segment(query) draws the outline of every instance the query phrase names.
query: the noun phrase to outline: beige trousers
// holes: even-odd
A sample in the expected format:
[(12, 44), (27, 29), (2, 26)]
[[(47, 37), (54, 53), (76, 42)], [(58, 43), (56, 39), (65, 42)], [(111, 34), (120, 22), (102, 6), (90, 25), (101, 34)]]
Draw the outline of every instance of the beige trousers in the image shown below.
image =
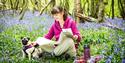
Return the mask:
[[(59, 56), (65, 53), (70, 55), (71, 57), (75, 57), (76, 55), (76, 51), (73, 39), (69, 37), (65, 37), (67, 36), (63, 34), (65, 33), (61, 33), (60, 36), (59, 40), (57, 42), (55, 41), (50, 40), (46, 39), (41, 39), (44, 37), (39, 37), (36, 41), (36, 42), (40, 41), (39, 42), (38, 44), (42, 42), (46, 42), (46, 44), (40, 44), (40, 47), (44, 53), (45, 52), (53, 53), (57, 56)], [(59, 45), (55, 47), (54, 47), (56, 43), (57, 44)]]
[(66, 53), (73, 57), (77, 56), (76, 55), (76, 51), (73, 39), (69, 38), (68, 38), (64, 40), (63, 43), (60, 44), (56, 47), (55, 47), (54, 51), (53, 51), (56, 56), (58, 56), (64, 53)]

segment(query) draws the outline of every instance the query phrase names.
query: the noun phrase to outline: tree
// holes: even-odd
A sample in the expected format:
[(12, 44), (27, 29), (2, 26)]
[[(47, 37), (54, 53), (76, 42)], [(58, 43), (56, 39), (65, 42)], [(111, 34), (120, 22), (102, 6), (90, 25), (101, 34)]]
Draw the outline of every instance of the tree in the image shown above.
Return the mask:
[(80, 0), (75, 0), (74, 2), (74, 6), (75, 12), (74, 10), (75, 17), (75, 19), (78, 23), (80, 21), (80, 17), (77, 16), (78, 13), (81, 13)]
[(125, 18), (125, 0), (118, 0), (118, 6), (120, 13), (120, 14), (124, 20)]
[(107, 2), (102, 1), (104, 0), (99, 0), (99, 4), (100, 2), (99, 6), (98, 17), (98, 21), (100, 22), (104, 21), (104, 12), (106, 11), (104, 11), (106, 3)]
[(112, 20), (114, 17), (114, 0), (112, 0), (112, 5), (111, 3), (112, 9)]

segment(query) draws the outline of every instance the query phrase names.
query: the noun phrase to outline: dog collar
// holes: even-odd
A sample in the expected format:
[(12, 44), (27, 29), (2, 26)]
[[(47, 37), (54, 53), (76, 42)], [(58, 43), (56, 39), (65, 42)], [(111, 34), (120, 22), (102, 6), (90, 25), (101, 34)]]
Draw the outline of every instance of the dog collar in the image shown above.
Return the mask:
[(27, 49), (33, 47), (30, 45), (28, 45), (23, 47), (25, 48), (23, 49)]

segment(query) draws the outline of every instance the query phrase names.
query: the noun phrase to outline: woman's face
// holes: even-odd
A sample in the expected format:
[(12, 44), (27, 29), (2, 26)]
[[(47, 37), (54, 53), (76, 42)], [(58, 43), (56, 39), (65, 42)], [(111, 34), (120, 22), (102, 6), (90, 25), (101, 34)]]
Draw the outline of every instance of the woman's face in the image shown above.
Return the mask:
[(62, 21), (63, 19), (63, 17), (64, 13), (62, 12), (54, 14), (53, 13), (53, 18), (57, 21)]

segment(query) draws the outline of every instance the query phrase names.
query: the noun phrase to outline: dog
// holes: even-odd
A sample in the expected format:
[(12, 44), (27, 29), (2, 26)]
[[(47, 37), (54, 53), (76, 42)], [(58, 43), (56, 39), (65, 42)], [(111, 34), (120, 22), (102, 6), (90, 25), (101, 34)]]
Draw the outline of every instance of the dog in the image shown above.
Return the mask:
[(41, 48), (37, 48), (38, 45), (32, 46), (32, 41), (31, 43), (30, 38), (26, 37), (21, 37), (21, 40), (23, 47), (22, 49), (23, 57), (24, 58), (28, 56), (29, 60), (31, 60), (31, 57), (35, 58), (39, 58), (42, 51)]
[[(64, 40), (68, 38), (72, 38), (72, 36), (73, 34), (71, 29), (63, 29), (60, 35), (59, 41), (55, 42), (57, 41), (54, 41), (47, 39), (43, 37), (38, 37), (36, 41), (34, 41), (40, 45), (38, 45), (32, 46), (33, 41), (32, 43), (30, 40), (30, 38), (26, 37), (21, 37), (22, 42), (23, 46), (22, 53), (23, 51), (23, 57), (24, 59), (27, 55), (30, 61), (32, 57), (35, 58), (39, 58), (41, 55), (42, 54), (45, 52), (49, 53), (53, 52), (54, 48), (54, 45), (58, 44), (56, 45), (58, 45), (62, 43), (63, 41), (64, 43)], [(47, 47), (47, 51), (46, 49)]]

